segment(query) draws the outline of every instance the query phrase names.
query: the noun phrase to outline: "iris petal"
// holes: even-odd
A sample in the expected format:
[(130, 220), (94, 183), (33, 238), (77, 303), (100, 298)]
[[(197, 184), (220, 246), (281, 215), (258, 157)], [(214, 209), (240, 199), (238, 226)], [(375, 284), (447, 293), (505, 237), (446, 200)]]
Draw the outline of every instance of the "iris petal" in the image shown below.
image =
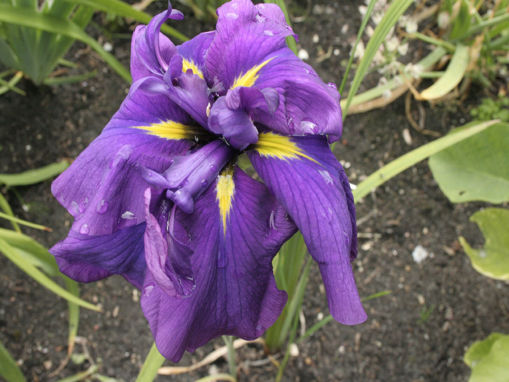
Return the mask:
[(341, 166), (330, 151), (325, 137), (295, 137), (290, 140), (306, 157), (299, 155), (290, 156), (282, 148), (280, 155), (269, 155), (255, 148), (249, 155), (255, 169), (267, 186), (284, 206), (302, 233), (310, 254), (318, 262), (326, 290), (331, 313), (337, 321), (350, 325), (365, 321), (366, 315), (362, 307), (357, 290), (350, 261), (355, 257), (357, 247), (356, 240), (355, 212), (351, 191)]
[(217, 189), (212, 186), (197, 202), (194, 215), (186, 215), (177, 211), (176, 219), (186, 228), (193, 251), (191, 262), (196, 288), (189, 296), (183, 299), (166, 294), (151, 272), (147, 272), (141, 300), (143, 310), (148, 320), (160, 352), (167, 358), (177, 362), (185, 350), (193, 351), (214, 337), (224, 334), (233, 335), (247, 339), (257, 338), (277, 319), (286, 301), (286, 293), (277, 289), (272, 271), (272, 259), (284, 241), (295, 232), (295, 226), (287, 218), (285, 212), (262, 184), (250, 178), (237, 168), (233, 174), (234, 190), (230, 196), (231, 205), (229, 211), (226, 230), (223, 232)]

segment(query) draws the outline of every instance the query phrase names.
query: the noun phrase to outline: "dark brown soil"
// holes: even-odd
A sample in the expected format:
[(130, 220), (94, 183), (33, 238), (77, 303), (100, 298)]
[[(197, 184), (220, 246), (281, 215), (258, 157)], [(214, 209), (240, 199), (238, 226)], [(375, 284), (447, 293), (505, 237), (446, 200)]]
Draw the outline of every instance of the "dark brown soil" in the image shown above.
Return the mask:
[[(362, 326), (350, 327), (331, 322), (312, 337), (298, 344), (299, 355), (291, 357), (285, 376), (285, 381), (466, 381), (470, 371), (461, 360), (467, 346), (494, 331), (509, 332), (509, 285), (483, 277), (473, 270), (457, 241), (459, 234), (478, 244), (482, 243), (481, 235), (468, 219), (482, 204), (454, 205), (448, 202), (435, 183), (425, 162), (399, 175), (358, 204), (360, 254), (355, 264), (357, 282), (362, 297), (385, 290), (393, 291), (390, 295), (364, 303), (370, 319)], [(28, 91), (25, 97), (10, 93), (0, 98), (0, 172), (12, 173), (44, 165), (65, 158), (74, 158), (97, 136), (126, 94), (128, 86), (85, 46), (77, 44), (67, 58), (79, 63), (80, 71), (98, 69), (99, 75), (85, 82), (51, 88), (35, 88), (28, 83), (20, 85)], [(56, 377), (48, 377), (66, 356), (67, 326), (66, 303), (41, 287), (4, 258), (0, 256), (0, 340), (20, 363), (28, 381), (53, 381), (86, 369), (88, 364), (70, 364)], [(85, 340), (92, 359), (99, 364), (101, 374), (133, 382), (152, 343), (150, 331), (139, 306), (137, 291), (121, 278), (113, 277), (104, 281), (82, 286), (82, 298), (102, 304), (104, 313), (81, 310), (79, 335)], [(347, 118), (343, 142), (335, 148), (344, 164), (353, 184), (390, 161), (432, 139), (413, 131), (405, 116), (404, 104), (401, 100), (384, 109)], [(309, 52), (310, 60), (324, 80), (339, 83), (350, 46), (360, 20), (356, 1), (335, 2), (322, 0), (319, 4), (324, 12), (311, 11), (295, 28), (302, 46)], [(66, 235), (72, 219), (52, 197), (49, 182), (8, 192), (7, 197), (20, 217), (53, 227), (53, 233), (25, 230), (49, 247)], [(271, 381), (277, 370), (267, 359), (259, 345), (250, 345), (237, 352), (241, 381)], [(431, 109), (426, 105), (426, 128), (442, 133), (469, 120), (466, 105), (450, 105)], [(304, 306), (305, 327), (309, 328), (323, 315), (328, 315), (326, 300), (317, 269), (313, 268)], [(194, 381), (215, 369), (226, 372), (228, 367), (223, 359), (187, 375), (161, 377), (157, 380)], [(183, 358), (180, 364), (188, 366), (223, 344), (219, 339)], [(129, 40), (113, 40), (114, 53), (123, 63), (128, 64)], [(176, 26), (190, 36), (205, 27), (189, 18)], [(420, 264), (414, 262), (411, 253), (418, 244), (432, 254)], [(332, 46), (341, 53), (317, 63), (317, 59)], [(305, 16), (305, 2), (299, 2), (293, 12)], [(409, 146), (403, 138), (403, 129), (409, 129), (413, 139)], [(350, 26), (345, 34), (340, 31), (345, 23)]]

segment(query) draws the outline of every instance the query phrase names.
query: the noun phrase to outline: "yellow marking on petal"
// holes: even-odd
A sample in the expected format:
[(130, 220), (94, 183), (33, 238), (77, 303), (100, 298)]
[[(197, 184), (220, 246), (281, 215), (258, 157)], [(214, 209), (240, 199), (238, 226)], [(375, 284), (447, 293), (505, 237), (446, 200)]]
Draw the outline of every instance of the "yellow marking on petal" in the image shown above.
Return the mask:
[(268, 132), (266, 133), (260, 133), (258, 141), (255, 145), (254, 149), (262, 156), (274, 157), (283, 160), (304, 158), (318, 164), (321, 164), (311, 157), (305, 154), (301, 148), (288, 137)]
[(216, 198), (218, 202), (220, 214), (222, 219), (223, 233), (226, 234), (226, 226), (227, 220), (229, 216), (233, 198), (235, 187), (233, 179), (233, 172), (234, 172), (232, 167), (227, 167), (219, 175), (216, 187)]
[(148, 126), (132, 126), (135, 128), (147, 131), (149, 135), (154, 135), (166, 139), (170, 140), (191, 139), (203, 135), (203, 131), (196, 127), (189, 126), (175, 121), (167, 120), (169, 121), (162, 121), (158, 123), (154, 123)]
[(270, 58), (260, 64), (255, 66), (250, 69), (245, 73), (236, 78), (231, 88), (232, 89), (238, 87), (250, 87), (254, 85), (259, 76), (258, 74), (260, 70), (270, 62), (274, 58)]
[(183, 58), (182, 65), (182, 70), (185, 74), (189, 70), (190, 70), (194, 73), (193, 74), (197, 75), (202, 79), (204, 79), (204, 76), (202, 72), (194, 62), (195, 61), (184, 59)]

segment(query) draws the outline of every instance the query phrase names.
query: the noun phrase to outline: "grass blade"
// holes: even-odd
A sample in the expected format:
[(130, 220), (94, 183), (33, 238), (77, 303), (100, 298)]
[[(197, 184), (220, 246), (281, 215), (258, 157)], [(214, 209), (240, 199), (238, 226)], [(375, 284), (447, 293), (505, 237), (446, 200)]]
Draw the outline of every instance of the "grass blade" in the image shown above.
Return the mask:
[(21, 256), (19, 255), (18, 251), (4, 240), (0, 238), (0, 251), (17, 266), (40, 284), (59, 296), (69, 301), (71, 301), (85, 308), (96, 311), (101, 311), (100, 307), (96, 306), (77, 297), (56, 283)]
[(37, 169), (31, 170), (16, 174), (0, 174), (0, 184), (4, 184), (9, 187), (16, 186), (23, 186), (32, 185), (52, 178), (58, 175), (64, 171), (70, 164), (66, 161), (62, 161), (60, 162), (54, 163)]
[(360, 27), (358, 31), (357, 37), (350, 55), (341, 84), (339, 88), (339, 93), (342, 94), (353, 62), (358, 44), (361, 39), (368, 22), (370, 18), (375, 5), (378, 0), (371, 0), (368, 6)]
[[(80, 314), (79, 307), (75, 302), (68, 301), (68, 306), (69, 316), (68, 320), (69, 324), (68, 333), (68, 355), (70, 356), (74, 349), (75, 340), (77, 335), (79, 324), (79, 316)], [(64, 276), (64, 281), (69, 292), (78, 298), (80, 294), (79, 291), (79, 287), (78, 283), (68, 277)]]
[(356, 189), (352, 191), (355, 201), (357, 202), (369, 193), (385, 182), (422, 160), (423, 160), (440, 151), (474, 135), (500, 122), (499, 120), (491, 120), (493, 121), (483, 122), (475, 121), (464, 126), (461, 131), (440, 138), (422, 146), (396, 159), (370, 175), (370, 176), (359, 184)]
[(90, 72), (78, 75), (69, 76), (63, 77), (59, 77), (47, 78), (42, 82), (46, 85), (61, 85), (70, 83), (74, 83), (83, 81), (93, 77), (97, 75), (97, 71), (95, 70)]
[(413, 0), (396, 0), (393, 1), (380, 23), (376, 28), (373, 35), (368, 43), (363, 57), (360, 62), (352, 83), (351, 87), (348, 92), (348, 97), (346, 102), (346, 106), (343, 112), (343, 120), (346, 118), (347, 112), (351, 102), (358, 90), (364, 78), (375, 55), (383, 41), (405, 11), (413, 2)]
[(458, 45), (443, 76), (438, 79), (435, 83), (423, 91), (420, 95), (424, 100), (431, 100), (443, 97), (452, 90), (460, 83), (464, 76), (469, 62), (469, 46)]
[(10, 222), (14, 222), (32, 228), (49, 232), (53, 231), (52, 230), (52, 229), (48, 227), (34, 223), (24, 220), (18, 218), (5, 213), (0, 212), (0, 218), (3, 218), (10, 221)]
[(38, 12), (25, 9), (21, 9), (8, 5), (0, 4), (0, 21), (4, 22), (47, 31), (64, 35), (81, 41), (87, 44), (93, 49), (123, 78), (130, 83), (132, 80), (128, 70), (112, 55), (104, 50), (102, 46), (94, 39), (86, 34), (81, 28), (72, 22), (48, 15), (43, 15)]
[(11, 382), (24, 382), (26, 381), (20, 369), (15, 361), (0, 341), (0, 374), (6, 381)]
[[(10, 217), (14, 217), (14, 214), (9, 204), (3, 195), (0, 192), (0, 207), (6, 214), (12, 216)], [(22, 231), (21, 230), (17, 222), (11, 221), (11, 224), (16, 232), (20, 233)]]

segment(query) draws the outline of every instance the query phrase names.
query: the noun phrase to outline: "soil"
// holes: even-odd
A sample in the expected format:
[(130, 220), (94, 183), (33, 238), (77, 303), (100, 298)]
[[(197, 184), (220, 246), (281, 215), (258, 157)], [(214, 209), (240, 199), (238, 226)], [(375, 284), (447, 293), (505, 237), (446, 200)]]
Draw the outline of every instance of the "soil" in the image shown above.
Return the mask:
[[(298, 354), (290, 358), (284, 381), (467, 381), (469, 370), (462, 360), (465, 350), (473, 341), (482, 339), (493, 331), (509, 333), (509, 285), (482, 277), (474, 270), (456, 240), (461, 234), (477, 245), (483, 244), (481, 234), (468, 218), (484, 204), (451, 204), (438, 188), (426, 163), (421, 163), (376, 190), (358, 205), (360, 255), (354, 264), (360, 295), (365, 296), (389, 289), (392, 294), (364, 303), (370, 319), (363, 325), (348, 328), (332, 321), (313, 336), (297, 344)], [(79, 64), (78, 72), (97, 69), (99, 75), (84, 82), (55, 87), (35, 87), (28, 82), (20, 84), (27, 92), (26, 97), (11, 92), (0, 98), (0, 172), (13, 173), (41, 166), (65, 158), (74, 158), (96, 137), (126, 95), (129, 86), (88, 48), (78, 43), (66, 57)], [(79, 364), (71, 362), (56, 376), (50, 375), (65, 358), (67, 338), (67, 304), (38, 285), (4, 257), (0, 257), (0, 340), (19, 363), (27, 379), (33, 381), (54, 381), (87, 369), (89, 361)], [(153, 341), (139, 305), (139, 293), (119, 276), (82, 286), (82, 298), (103, 305), (103, 314), (81, 309), (79, 335), (102, 375), (133, 382)], [(432, 139), (413, 130), (405, 116), (404, 103), (401, 99), (386, 108), (347, 117), (343, 140), (335, 149), (353, 184), (357, 183), (384, 164)], [(311, 63), (325, 81), (339, 82), (360, 18), (356, 1), (337, 2), (320, 0), (306, 13), (306, 2), (293, 3), (293, 13), (304, 17), (293, 27), (300, 36), (300, 44), (309, 54)], [(4, 192), (19, 217), (53, 227), (53, 233), (24, 230), (49, 247), (66, 236), (72, 217), (53, 199), (48, 182)], [(238, 351), (239, 381), (272, 381), (277, 371), (259, 345), (252, 344)], [(469, 118), (467, 105), (450, 104), (432, 108), (425, 104), (426, 128), (444, 134), (452, 127), (465, 123)], [(300, 329), (308, 328), (329, 312), (317, 267), (313, 266)], [(213, 364), (188, 374), (171, 377), (161, 376), (156, 380), (193, 381), (215, 371), (227, 372), (226, 360), (220, 359)], [(218, 339), (183, 358), (179, 365), (190, 365), (224, 344)], [(125, 65), (129, 62), (129, 39), (112, 39), (113, 52)], [(174, 23), (179, 30), (190, 36), (209, 27), (188, 17), (186, 22)], [(431, 255), (419, 264), (412, 259), (412, 252), (420, 244)], [(402, 136), (405, 129), (410, 131), (412, 142), (408, 144)], [(321, 61), (330, 47), (340, 51)], [(83, 353), (83, 346), (77, 343), (75, 353)], [(97, 38), (97, 30), (89, 30)]]

